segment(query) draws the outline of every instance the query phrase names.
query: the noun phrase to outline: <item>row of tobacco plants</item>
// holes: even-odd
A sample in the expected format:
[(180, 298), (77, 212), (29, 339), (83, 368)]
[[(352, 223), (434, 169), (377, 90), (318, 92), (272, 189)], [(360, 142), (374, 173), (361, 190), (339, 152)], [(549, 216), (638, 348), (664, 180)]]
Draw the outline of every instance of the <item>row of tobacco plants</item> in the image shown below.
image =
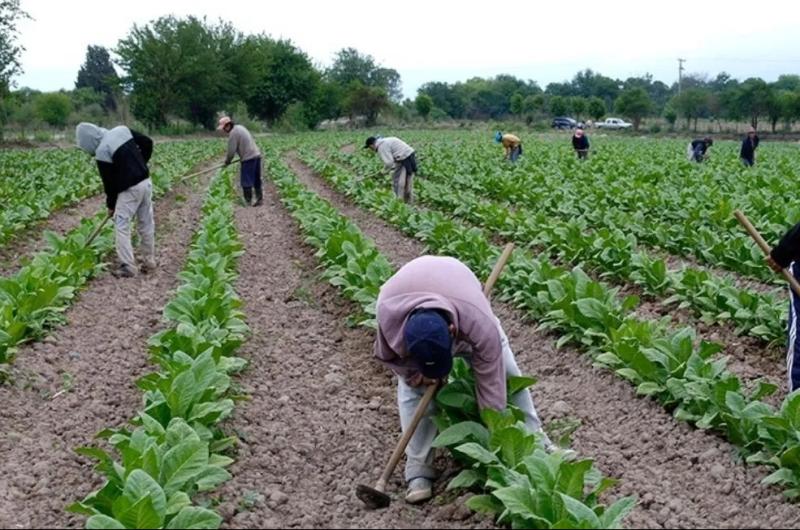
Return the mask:
[(87, 516), (86, 528), (217, 528), (221, 522), (219, 514), (194, 502), (195, 495), (212, 490), (231, 477), (226, 468), (233, 460), (224, 454), (235, 444), (235, 439), (224, 434), (218, 425), (233, 412), (236, 397), (231, 389), (231, 375), (244, 369), (246, 361), (233, 355), (249, 332), (240, 309), (242, 303), (234, 290), (237, 260), (243, 251), (234, 226), (230, 180), (220, 172), (213, 181), (203, 208), (203, 220), (194, 238), (188, 260), (181, 275), (182, 283), (164, 310), (164, 316), (171, 326), (149, 340), (151, 357), (160, 370), (137, 380), (137, 386), (144, 392), (142, 408), (131, 422), (131, 428), (106, 429), (97, 435), (115, 449), (115, 455), (98, 447), (79, 447), (78, 452), (97, 461), (96, 471), (106, 478), (103, 487), (67, 509)]
[[(441, 432), (434, 445), (448, 448), (465, 469), (451, 481), (448, 488), (468, 488), (477, 492), (468, 502), (469, 508), (494, 516), (516, 528), (618, 528), (637, 502), (634, 498), (623, 498), (608, 507), (600, 502), (600, 494), (617, 483), (602, 476), (590, 459), (579, 459), (560, 451), (549, 454), (544, 451), (536, 435), (528, 432), (521, 421), (522, 415), (510, 405), (505, 412), (478, 409), (472, 375), (466, 363), (459, 362), (453, 372), (449, 384), (438, 393), (437, 402), (441, 411), (437, 419)], [(271, 148), (265, 146), (268, 156), (268, 172), (278, 188), (283, 203), (299, 223), (306, 236), (306, 241), (317, 249), (316, 255), (325, 267), (325, 277), (349, 298), (359, 304), (364, 324), (374, 327), (375, 305), (380, 286), (392, 275), (392, 266), (355, 225), (324, 200), (301, 185), (293, 174), (278, 158)], [(535, 382), (528, 377), (509, 379), (509, 396), (526, 389)], [(478, 270), (484, 272), (499, 255), (497, 251), (482, 255), (484, 261)]]
[[(726, 368), (726, 359), (714, 357), (721, 349), (721, 345), (699, 340), (691, 327), (673, 329), (664, 322), (636, 318), (633, 314), (639, 300), (634, 295), (620, 299), (617, 289), (593, 280), (579, 267), (569, 270), (554, 266), (546, 256), (533, 256), (529, 251), (517, 250), (509, 263), (508, 269), (498, 283), (503, 298), (513, 303), (539, 322), (543, 328), (560, 334), (559, 344), (574, 343), (585, 349), (596, 363), (607, 367), (636, 386), (640, 394), (656, 399), (678, 418), (726, 436), (750, 462), (768, 464), (776, 469), (764, 482), (784, 485), (788, 497), (800, 497), (800, 391), (789, 395), (778, 410), (761, 400), (777, 391), (774, 385), (759, 381), (751, 391)], [(455, 256), (470, 265), (477, 273), (488, 274), (487, 265), (500, 250), (491, 244), (491, 235), (475, 227), (468, 227), (439, 212), (414, 208), (396, 200), (389, 189), (369, 178), (355, 178), (349, 170), (307, 153), (303, 157), (336, 188), (406, 233), (422, 240), (433, 252)]]
[[(20, 344), (43, 337), (52, 327), (63, 322), (65, 311), (75, 299), (76, 292), (105, 267), (102, 260), (114, 246), (112, 223), (108, 223), (92, 243), (87, 245), (90, 234), (104, 221), (104, 212), (83, 221), (78, 227), (62, 237), (50, 232), (43, 234), (50, 247), (33, 256), (21, 269), (11, 276), (0, 278), (0, 371), (4, 371), (3, 365), (11, 362)], [(179, 176), (184, 174), (197, 164), (197, 160), (204, 160), (213, 154), (214, 144), (207, 142), (182, 142), (158, 146), (154, 160), (156, 168), (152, 173), (155, 194), (157, 198), (169, 191)], [(72, 165), (68, 164), (57, 171), (68, 173)], [(93, 177), (99, 182), (99, 174)]]

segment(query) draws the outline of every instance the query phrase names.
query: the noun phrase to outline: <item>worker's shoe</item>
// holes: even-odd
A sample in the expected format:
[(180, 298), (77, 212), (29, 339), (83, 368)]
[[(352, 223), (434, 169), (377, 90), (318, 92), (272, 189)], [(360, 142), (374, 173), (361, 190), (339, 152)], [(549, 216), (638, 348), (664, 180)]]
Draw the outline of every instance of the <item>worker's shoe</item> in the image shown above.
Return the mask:
[(157, 265), (154, 258), (144, 259), (140, 267), (140, 271), (144, 274), (150, 274), (156, 271)]
[(424, 502), (432, 498), (432, 481), (426, 478), (421, 477), (413, 479), (409, 482), (409, 485), (405, 499), (406, 502), (412, 504), (416, 504)]
[(112, 275), (118, 278), (131, 278), (136, 276), (136, 271), (131, 267), (127, 265), (123, 264), (117, 268), (112, 271)]
[(260, 198), (256, 200), (256, 202), (251, 206), (256, 207), (258, 207), (262, 205), (263, 204), (263, 200), (264, 199)]

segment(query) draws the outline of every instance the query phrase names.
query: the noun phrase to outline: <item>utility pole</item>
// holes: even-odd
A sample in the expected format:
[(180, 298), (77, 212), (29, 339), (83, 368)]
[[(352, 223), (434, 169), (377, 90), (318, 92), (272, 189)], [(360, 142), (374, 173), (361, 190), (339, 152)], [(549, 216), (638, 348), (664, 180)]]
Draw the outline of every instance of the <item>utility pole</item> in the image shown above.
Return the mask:
[(683, 65), (684, 62), (686, 62), (686, 59), (678, 58), (679, 66), (679, 74), (678, 91), (678, 95), (682, 94), (681, 93), (682, 87), (682, 74), (684, 70)]

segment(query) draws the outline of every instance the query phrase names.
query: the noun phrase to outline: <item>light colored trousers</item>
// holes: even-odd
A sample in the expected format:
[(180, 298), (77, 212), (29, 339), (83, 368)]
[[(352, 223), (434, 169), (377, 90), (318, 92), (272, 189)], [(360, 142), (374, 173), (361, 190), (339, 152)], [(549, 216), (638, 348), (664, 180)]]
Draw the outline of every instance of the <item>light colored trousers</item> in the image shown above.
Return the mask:
[[(405, 477), (407, 481), (422, 477), (432, 480), (438, 478), (438, 473), (432, 466), (433, 457), (432, 444), (437, 434), (437, 429), (431, 417), (437, 412), (433, 401), (426, 414), (420, 422), (406, 449), (406, 460)], [(402, 377), (398, 377), (398, 404), (402, 430), (405, 432), (413, 417), (419, 403), (426, 389), (424, 385), (416, 388), (409, 386)], [(526, 389), (513, 396), (511, 401), (516, 406), (521, 409), (525, 416), (525, 424), (531, 432), (543, 433), (541, 423), (534, 406), (530, 391)], [(502, 350), (502, 360), (508, 376), (517, 376), (521, 375), (507, 337), (498, 321), (498, 330), (501, 336)], [(545, 436), (546, 444), (550, 440)]]
[(413, 198), (413, 174), (409, 174), (403, 164), (398, 163), (395, 168), (393, 173), (392, 182), (393, 191), (396, 197), (407, 203), (411, 202)]
[(152, 183), (149, 178), (120, 193), (117, 199), (114, 217), (116, 232), (116, 249), (120, 262), (134, 270), (137, 270), (131, 241), (131, 225), (134, 215), (137, 219), (137, 229), (140, 239), (140, 246), (144, 260), (152, 260), (155, 254), (154, 241), (155, 228), (152, 201)]

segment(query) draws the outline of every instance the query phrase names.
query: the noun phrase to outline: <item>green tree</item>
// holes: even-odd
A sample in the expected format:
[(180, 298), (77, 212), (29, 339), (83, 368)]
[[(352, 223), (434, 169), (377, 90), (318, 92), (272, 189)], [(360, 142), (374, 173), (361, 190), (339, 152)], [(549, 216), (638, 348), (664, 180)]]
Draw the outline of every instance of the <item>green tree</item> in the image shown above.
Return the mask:
[(572, 96), (569, 101), (569, 106), (571, 107), (576, 119), (581, 121), (581, 116), (586, 112), (587, 106), (587, 98), (580, 96)]
[(401, 79), (399, 73), (395, 70), (378, 65), (372, 56), (362, 54), (354, 48), (345, 48), (336, 53), (333, 64), (327, 72), (328, 78), (344, 87), (353, 86), (352, 82), (357, 82), (364, 86), (381, 88), (393, 101), (402, 101)]
[[(264, 35), (249, 38), (246, 47), (253, 73), (249, 91), (245, 98), (250, 113), (272, 123), (279, 119), (291, 104), (308, 101), (321, 81), (320, 76), (305, 53), (295, 47), (290, 41), (284, 40), (275, 41)], [(308, 108), (298, 107), (295, 111), (296, 115), (302, 115)]]
[(426, 94), (422, 93), (417, 96), (414, 103), (417, 113), (425, 120), (427, 120), (433, 108), (433, 99)]
[(88, 88), (103, 95), (102, 104), (106, 111), (116, 111), (115, 95), (118, 91), (120, 80), (112, 64), (108, 50), (101, 46), (95, 46), (89, 45), (87, 49), (86, 58), (78, 73), (75, 85), (76, 89)]
[(366, 126), (372, 126), (377, 122), (377, 118), (380, 112), (390, 107), (390, 101), (386, 92), (382, 88), (366, 86), (357, 81), (353, 81), (347, 89), (345, 98), (343, 104), (343, 109), (352, 119), (360, 115), (366, 117)]
[(653, 106), (652, 100), (645, 89), (640, 87), (635, 87), (624, 90), (615, 102), (615, 109), (624, 116), (632, 120), (635, 132), (639, 130), (642, 119), (651, 113)]
[(532, 113), (541, 112), (545, 109), (546, 100), (543, 94), (537, 94), (535, 95), (530, 95), (526, 97), (523, 102), (523, 111), (527, 113)]
[(229, 24), (221, 22), (214, 27), (195, 17), (180, 19), (173, 16), (166, 16), (142, 27), (135, 25), (127, 37), (119, 42), (115, 51), (120, 58), (119, 64), (125, 69), (128, 75), (125, 82), (131, 92), (131, 102), (133, 113), (152, 128), (166, 125), (169, 115), (176, 115), (209, 128), (213, 128), (217, 111), (242, 98), (251, 86), (255, 70), (243, 44), (244, 37)]
[(587, 111), (589, 115), (592, 119), (596, 121), (601, 119), (607, 112), (607, 108), (604, 100), (598, 97), (589, 97), (587, 105)]
[(12, 85), (12, 78), (22, 72), (19, 60), (24, 48), (17, 43), (18, 32), (17, 25), (19, 21), (30, 18), (28, 14), (21, 8), (19, 0), (0, 0), (0, 97), (2, 97)]
[(700, 88), (691, 88), (684, 90), (679, 96), (675, 96), (669, 104), (683, 117), (687, 120), (687, 128), (692, 120), (694, 120), (694, 129), (696, 133), (698, 119), (708, 111), (709, 93), (706, 89)]
[(744, 116), (749, 116), (751, 125), (757, 129), (760, 117), (768, 115), (770, 106), (774, 97), (771, 87), (763, 80), (759, 78), (749, 78), (740, 85), (737, 104), (739, 113)]
[(60, 92), (41, 94), (35, 101), (35, 108), (36, 116), (43, 121), (51, 126), (60, 127), (66, 126), (69, 116), (72, 110), (72, 104), (68, 95)]
[(664, 113), (664, 117), (669, 124), (671, 129), (673, 129), (678, 117), (678, 114), (674, 107), (668, 104), (665, 108)]
[(523, 110), (524, 106), (524, 97), (520, 92), (516, 92), (511, 96), (510, 101), (510, 110), (512, 114), (517, 115), (521, 114)]
[(563, 116), (569, 112), (568, 99), (563, 96), (551, 96), (549, 100), (549, 106), (551, 115), (556, 116)]

